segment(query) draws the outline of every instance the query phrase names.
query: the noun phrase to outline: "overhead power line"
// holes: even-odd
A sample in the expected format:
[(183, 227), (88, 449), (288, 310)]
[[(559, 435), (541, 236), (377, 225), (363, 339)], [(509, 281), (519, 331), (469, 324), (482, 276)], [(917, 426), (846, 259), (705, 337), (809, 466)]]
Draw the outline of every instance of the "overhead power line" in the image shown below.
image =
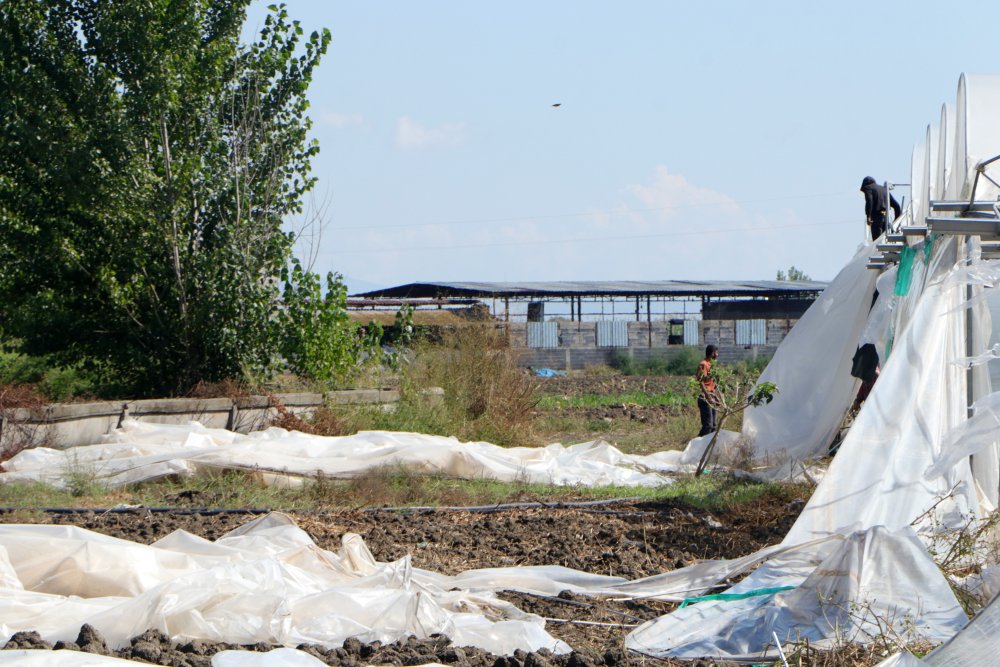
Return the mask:
[[(642, 208), (597, 209), (584, 212), (473, 219), (427, 222), (412, 222), (381, 225), (364, 225), (330, 226), (329, 230), (334, 232), (359, 230), (374, 231), (385, 229), (409, 228), (436, 226), (491, 224), (503, 222), (534, 221), (587, 217), (597, 215), (617, 215), (674, 210), (680, 210), (720, 206), (719, 202), (705, 202), (661, 207)], [(741, 206), (745, 205), (781, 201), (823, 198), (845, 196), (846, 192), (786, 196), (770, 198), (727, 202), (731, 205)]]
[(485, 243), (427, 246), (408, 246), (384, 248), (374, 248), (335, 250), (329, 251), (329, 254), (348, 254), (377, 253), (486, 248), (537, 245), (551, 245), (575, 243), (626, 241), (684, 236), (702, 236), (706, 235), (779, 230), (786, 229), (802, 229), (812, 227), (831, 226), (835, 225), (842, 226), (858, 222), (854, 220), (849, 222), (838, 221), (832, 222), (780, 225), (763, 227), (719, 228), (701, 228), (690, 230), (631, 236), (622, 235), (599, 237), (565, 238), (541, 240), (490, 242)]

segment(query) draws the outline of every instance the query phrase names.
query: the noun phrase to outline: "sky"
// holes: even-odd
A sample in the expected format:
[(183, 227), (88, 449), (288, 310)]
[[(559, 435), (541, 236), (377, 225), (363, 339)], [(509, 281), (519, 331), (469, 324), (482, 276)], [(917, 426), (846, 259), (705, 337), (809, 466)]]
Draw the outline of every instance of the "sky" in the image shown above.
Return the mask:
[[(421, 281), (642, 280), (766, 280), (793, 265), (816, 280), (831, 280), (865, 239), (861, 178), (908, 184), (912, 149), (940, 117), (942, 103), (954, 104), (960, 73), (997, 73), (995, 29), (1000, 23), (1000, 2), (824, 2), (624, 0), (508, 0), (501, 3), (431, 0), (286, 0), (287, 11), (307, 31), (327, 27), (334, 39), (310, 86), (312, 132), (322, 150), (312, 165), (318, 184), (307, 200), (308, 218), (286, 221), (290, 229), (303, 232), (296, 250), (317, 271), (342, 273), (351, 292)], [(248, 15), (247, 35), (262, 24), (268, 2), (255, 2)], [(894, 196), (910, 198), (902, 185)]]

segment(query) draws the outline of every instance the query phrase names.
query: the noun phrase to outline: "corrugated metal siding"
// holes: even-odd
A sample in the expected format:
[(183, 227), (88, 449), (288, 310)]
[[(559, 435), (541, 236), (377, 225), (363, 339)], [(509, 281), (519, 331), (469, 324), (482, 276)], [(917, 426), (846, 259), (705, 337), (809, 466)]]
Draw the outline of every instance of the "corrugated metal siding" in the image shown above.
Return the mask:
[(598, 321), (596, 324), (596, 343), (598, 347), (628, 347), (628, 321)]
[(700, 345), (700, 320), (695, 320), (685, 319), (683, 327), (683, 337), (684, 345), (695, 346)]
[(527, 322), (527, 346), (530, 348), (554, 348), (559, 346), (558, 322)]
[(766, 345), (766, 320), (760, 319), (752, 320), (735, 320), (735, 343), (738, 345)]

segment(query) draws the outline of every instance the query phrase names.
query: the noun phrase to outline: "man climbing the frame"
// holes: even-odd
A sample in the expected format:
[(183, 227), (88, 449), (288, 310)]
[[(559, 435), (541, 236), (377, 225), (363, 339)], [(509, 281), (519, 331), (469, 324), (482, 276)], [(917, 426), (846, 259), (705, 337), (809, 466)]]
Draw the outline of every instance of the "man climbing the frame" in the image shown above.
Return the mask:
[(874, 178), (866, 175), (859, 190), (865, 194), (865, 211), (867, 223), (871, 231), (871, 237), (874, 242), (887, 228), (890, 221), (887, 216), (888, 208), (892, 208), (894, 215), (893, 220), (901, 215), (901, 206), (897, 201), (887, 190), (885, 186), (877, 184)]
[(718, 358), (718, 348), (711, 344), (706, 347), (705, 358), (699, 364), (696, 373), (696, 378), (701, 387), (698, 399), (698, 404), (701, 420), (701, 429), (698, 435), (700, 437), (716, 431), (716, 412), (715, 407), (719, 402), (718, 392), (715, 381), (711, 375), (713, 362)]

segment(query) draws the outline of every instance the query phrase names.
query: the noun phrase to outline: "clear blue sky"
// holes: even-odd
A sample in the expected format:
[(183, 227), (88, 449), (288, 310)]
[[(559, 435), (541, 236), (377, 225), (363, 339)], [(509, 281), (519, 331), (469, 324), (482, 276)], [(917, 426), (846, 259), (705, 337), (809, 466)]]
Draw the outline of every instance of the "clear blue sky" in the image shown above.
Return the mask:
[[(939, 119), (942, 102), (953, 104), (960, 73), (996, 73), (995, 34), (1000, 22), (1000, 2), (746, 2), (515, 0), (499, 3), (454, 1), (286, 0), (287, 10), (308, 31), (327, 26), (334, 40), (310, 88), (314, 134), (322, 148), (313, 170), (319, 181), (313, 207), (325, 222), (321, 238), (299, 253), (315, 252), (315, 270), (342, 272), (352, 290), (426, 280), (770, 279), (793, 264), (818, 280), (832, 279), (864, 237), (862, 177), (909, 182), (911, 149)], [(251, 9), (248, 26), (260, 26), (268, 3), (260, 2)]]

